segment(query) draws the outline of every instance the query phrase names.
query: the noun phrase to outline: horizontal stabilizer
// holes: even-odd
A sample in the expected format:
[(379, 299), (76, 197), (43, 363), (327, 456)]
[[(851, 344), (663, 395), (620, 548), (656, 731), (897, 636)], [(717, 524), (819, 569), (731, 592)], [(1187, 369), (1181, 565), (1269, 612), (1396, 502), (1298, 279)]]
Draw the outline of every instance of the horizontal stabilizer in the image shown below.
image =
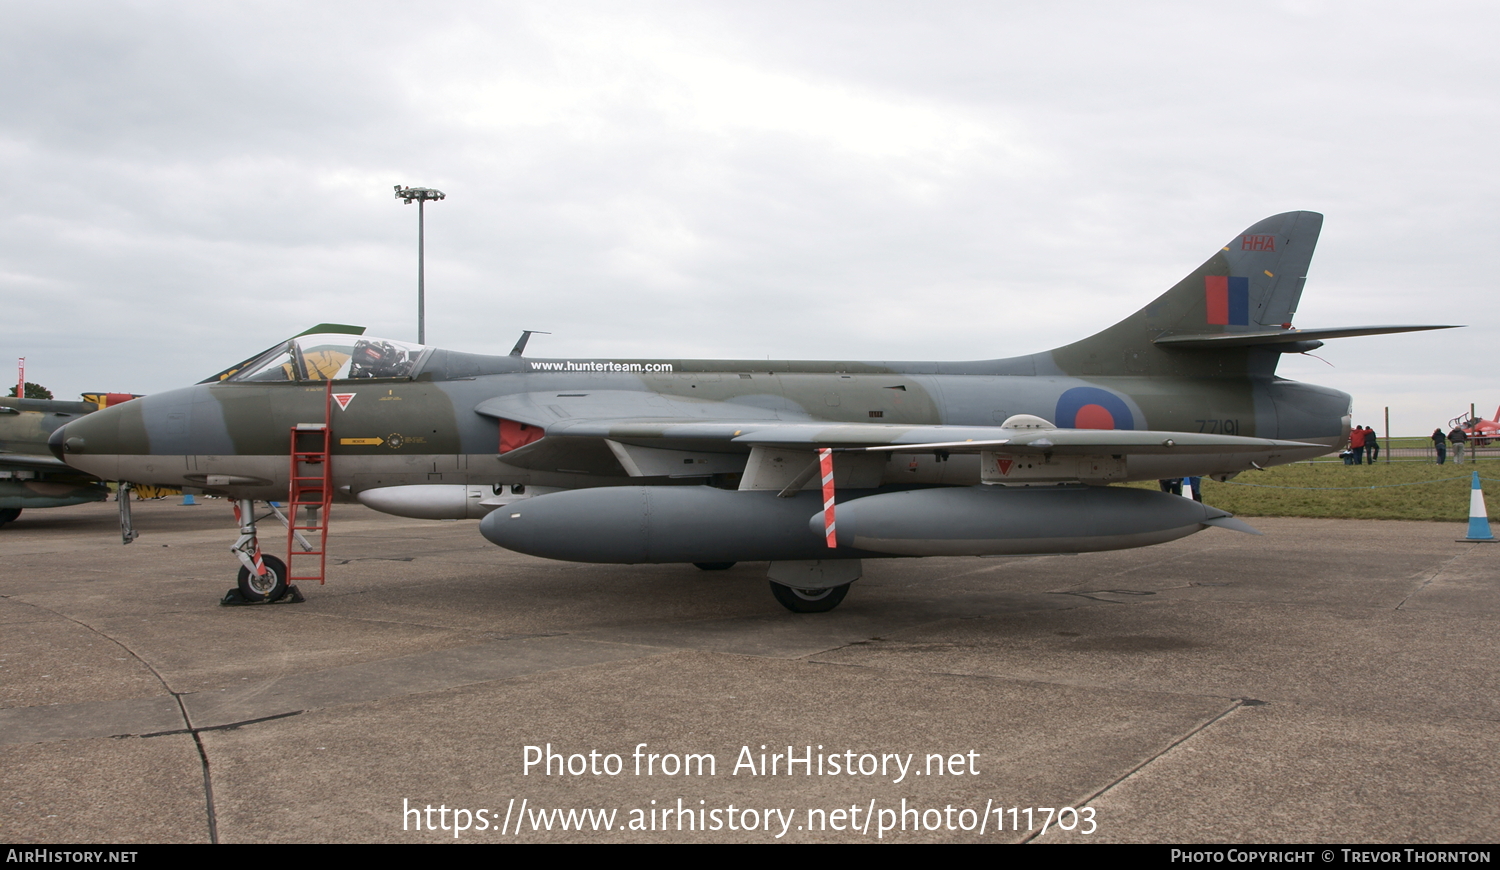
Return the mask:
[(1455, 328), (1460, 328), (1454, 325), (1389, 325), (1375, 326), (1277, 330), (1271, 331), (1206, 334), (1186, 334), (1163, 336), (1152, 340), (1155, 345), (1176, 349), (1193, 350), (1213, 350), (1229, 348), (1279, 345), (1339, 338), (1389, 334)]

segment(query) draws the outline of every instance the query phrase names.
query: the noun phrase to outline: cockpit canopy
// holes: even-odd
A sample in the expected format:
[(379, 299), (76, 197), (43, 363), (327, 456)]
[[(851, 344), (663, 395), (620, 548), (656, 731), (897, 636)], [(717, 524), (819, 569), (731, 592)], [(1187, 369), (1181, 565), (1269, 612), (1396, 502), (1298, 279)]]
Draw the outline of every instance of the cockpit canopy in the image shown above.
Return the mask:
[(405, 342), (341, 334), (313, 334), (296, 337), (267, 351), (223, 379), (230, 382), (298, 382), (374, 378), (411, 378), (429, 347)]

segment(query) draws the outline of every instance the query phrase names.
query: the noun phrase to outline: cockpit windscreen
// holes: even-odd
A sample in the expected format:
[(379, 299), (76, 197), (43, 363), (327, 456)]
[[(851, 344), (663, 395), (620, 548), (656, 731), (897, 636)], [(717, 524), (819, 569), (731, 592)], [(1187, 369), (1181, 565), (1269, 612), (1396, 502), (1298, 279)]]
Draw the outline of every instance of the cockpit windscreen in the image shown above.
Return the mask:
[(372, 378), (410, 378), (426, 348), (420, 345), (403, 342), (338, 334), (316, 334), (297, 337), (269, 351), (227, 379), (234, 382), (296, 382)]

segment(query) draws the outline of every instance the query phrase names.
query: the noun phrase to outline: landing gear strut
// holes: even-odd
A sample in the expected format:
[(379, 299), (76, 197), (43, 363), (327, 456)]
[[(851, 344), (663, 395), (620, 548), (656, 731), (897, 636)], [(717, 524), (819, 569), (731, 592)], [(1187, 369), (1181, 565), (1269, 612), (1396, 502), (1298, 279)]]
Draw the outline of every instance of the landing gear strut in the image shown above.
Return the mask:
[[(229, 590), (220, 601), (225, 606), (277, 602), (290, 595), (291, 603), (300, 603), (305, 600), (297, 588), (288, 584), (288, 570), (286, 564), (278, 558), (261, 553), (258, 543), (254, 499), (237, 499), (234, 503), (235, 516), (240, 528), (240, 535), (231, 550), (243, 565), (239, 569), (237, 587)], [(274, 505), (270, 505), (271, 514), (287, 524), (287, 519)]]

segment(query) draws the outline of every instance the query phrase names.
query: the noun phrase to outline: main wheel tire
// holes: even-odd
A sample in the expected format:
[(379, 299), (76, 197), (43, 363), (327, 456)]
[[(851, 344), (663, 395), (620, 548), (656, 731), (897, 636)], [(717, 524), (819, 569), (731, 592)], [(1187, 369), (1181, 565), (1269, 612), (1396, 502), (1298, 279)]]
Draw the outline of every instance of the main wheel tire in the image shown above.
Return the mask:
[(18, 518), (22, 512), (22, 508), (10, 508), (8, 509), (0, 509), (0, 526), (1, 526)]
[(815, 590), (799, 589), (771, 581), (771, 590), (776, 600), (790, 611), (800, 613), (818, 613), (830, 611), (843, 600), (849, 589), (850, 583), (828, 588)]
[(241, 594), (247, 601), (256, 602), (266, 601), (275, 602), (281, 599), (287, 592), (287, 569), (285, 563), (277, 557), (262, 554), (262, 560), (267, 573), (263, 575), (255, 575), (243, 565), (238, 572), (238, 588)]
[(698, 562), (692, 563), (699, 569), (705, 571), (718, 571), (731, 569), (737, 562)]

